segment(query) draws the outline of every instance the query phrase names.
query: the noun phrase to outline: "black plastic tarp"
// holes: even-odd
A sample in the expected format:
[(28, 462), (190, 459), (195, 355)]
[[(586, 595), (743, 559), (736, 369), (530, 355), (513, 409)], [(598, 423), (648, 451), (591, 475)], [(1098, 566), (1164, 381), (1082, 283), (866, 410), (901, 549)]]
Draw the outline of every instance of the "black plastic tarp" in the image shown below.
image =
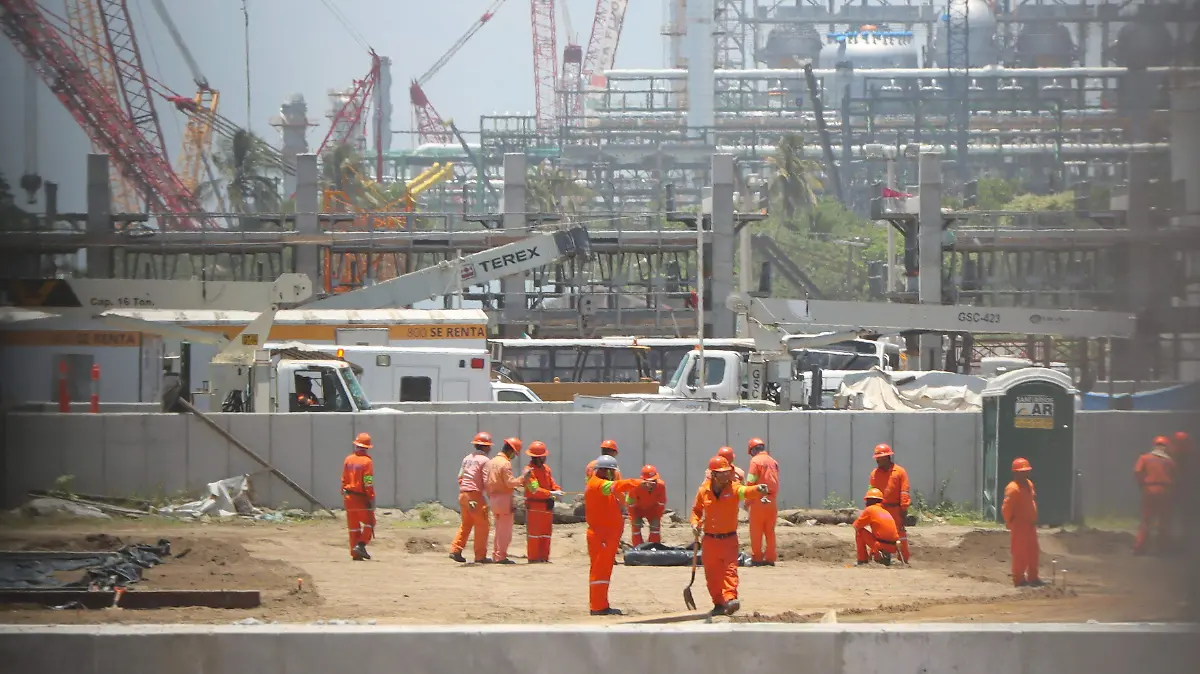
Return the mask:
[[(118, 587), (125, 587), (141, 580), (143, 570), (165, 562), (171, 555), (169, 541), (162, 539), (153, 545), (146, 544), (128, 545), (114, 552), (1, 551), (0, 556), (0, 590), (66, 588), (108, 590)], [(83, 575), (75, 575), (79, 570)]]
[[(624, 565), (629, 566), (690, 566), (692, 562), (692, 544), (686, 547), (674, 547), (659, 543), (644, 543), (625, 552), (624, 557)], [(748, 566), (750, 559), (749, 555), (742, 552), (739, 556), (739, 566)], [(703, 550), (701, 545), (701, 551), (697, 558), (697, 564), (703, 564)]]

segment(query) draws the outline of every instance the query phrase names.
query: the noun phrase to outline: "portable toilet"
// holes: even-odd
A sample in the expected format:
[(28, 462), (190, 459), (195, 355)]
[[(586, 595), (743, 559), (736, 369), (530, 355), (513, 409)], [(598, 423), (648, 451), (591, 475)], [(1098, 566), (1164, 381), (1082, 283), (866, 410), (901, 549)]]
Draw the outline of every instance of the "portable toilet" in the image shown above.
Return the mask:
[(985, 517), (1002, 521), (1001, 505), (1005, 488), (1011, 479), (1011, 464), (1016, 457), (1029, 459), (1033, 470), (1031, 478), (1036, 487), (1040, 524), (1061, 525), (1072, 520), (1074, 473), (1073, 463), (1076, 391), (1070, 378), (1061, 372), (1045, 368), (1024, 368), (1003, 374), (991, 380), (982, 392), (983, 420), (983, 510)]

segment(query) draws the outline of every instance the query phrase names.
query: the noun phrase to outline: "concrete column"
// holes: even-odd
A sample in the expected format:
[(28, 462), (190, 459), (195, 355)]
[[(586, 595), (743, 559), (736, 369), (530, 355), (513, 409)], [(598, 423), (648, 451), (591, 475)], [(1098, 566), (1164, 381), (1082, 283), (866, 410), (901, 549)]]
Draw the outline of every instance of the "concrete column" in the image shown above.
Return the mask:
[(715, 75), (714, 0), (689, 0), (686, 4), (686, 32), (684, 50), (687, 56), (687, 122), (689, 136), (707, 141), (707, 133), (714, 126)]
[[(88, 235), (102, 237), (113, 234), (112, 205), (109, 155), (100, 153), (88, 154), (86, 178), (86, 194), (87, 212), (86, 231)], [(112, 247), (97, 246), (87, 248), (86, 253), (87, 274), (89, 278), (112, 278), (114, 270)]]
[(726, 298), (733, 292), (735, 227), (734, 222), (734, 156), (729, 154), (715, 154), (712, 159), (712, 185), (711, 276), (711, 311), (708, 315), (713, 338), (732, 338), (736, 336), (736, 315), (725, 307)]
[[(1164, 306), (1161, 293), (1156, 292), (1157, 267), (1159, 263), (1150, 240), (1155, 228), (1151, 219), (1152, 195), (1150, 185), (1153, 170), (1154, 158), (1147, 152), (1131, 152), (1127, 164), (1129, 190), (1128, 203), (1126, 214), (1127, 226), (1132, 236), (1128, 249), (1128, 310), (1140, 313), (1153, 313)], [(1130, 350), (1125, 359), (1129, 368), (1127, 377), (1136, 381), (1148, 376), (1152, 363), (1152, 352), (1156, 349), (1157, 335), (1147, 334), (1140, 329), (1129, 345)]]
[[(310, 153), (304, 153), (296, 156), (296, 190), (295, 195), (296, 229), (299, 234), (315, 237), (321, 232), (318, 218), (319, 206), (319, 190), (317, 164), (317, 155)], [(299, 244), (294, 249), (295, 272), (308, 275), (317, 291), (325, 287), (321, 277), (319, 245), (313, 244)]]
[[(503, 159), (503, 209), (502, 228), (511, 235), (518, 236), (527, 229), (526, 214), (526, 156), (522, 153), (506, 153)], [(526, 313), (525, 274), (508, 277), (501, 280), (501, 291), (504, 303), (501, 318), (501, 334), (506, 337), (519, 337), (522, 332), (520, 326), (508, 324), (522, 319)]]
[[(939, 154), (926, 152), (919, 156), (919, 218), (918, 235), (919, 252), (918, 297), (921, 304), (942, 304), (942, 243), (943, 237), (941, 208), (942, 190), (941, 158)], [(942, 338), (940, 334), (921, 335), (919, 342), (920, 356), (920, 370), (937, 370), (944, 366), (942, 354)]]

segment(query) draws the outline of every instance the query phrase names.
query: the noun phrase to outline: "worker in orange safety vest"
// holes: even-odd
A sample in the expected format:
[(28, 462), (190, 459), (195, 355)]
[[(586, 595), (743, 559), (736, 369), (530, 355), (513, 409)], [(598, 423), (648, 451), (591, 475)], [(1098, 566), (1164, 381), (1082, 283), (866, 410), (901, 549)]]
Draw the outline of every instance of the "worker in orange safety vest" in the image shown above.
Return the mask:
[(857, 565), (864, 565), (874, 561), (884, 565), (891, 565), (891, 555), (898, 553), (897, 545), (900, 531), (892, 515), (881, 504), (885, 496), (879, 489), (872, 487), (866, 491), (864, 498), (865, 507), (854, 522), (857, 561)]
[(766, 495), (757, 499), (748, 499), (749, 509), (749, 529), (752, 559), (751, 566), (774, 566), (777, 558), (775, 527), (778, 514), (779, 468), (778, 462), (770, 455), (763, 440), (759, 438), (752, 438), (748, 443), (748, 452), (751, 458), (746, 475), (746, 484), (750, 486), (766, 485), (768, 489)]
[[(1151, 451), (1143, 454), (1137, 459), (1134, 470), (1135, 477), (1141, 490), (1141, 518), (1137, 535), (1133, 548), (1134, 554), (1143, 554), (1152, 546), (1166, 552), (1170, 547), (1169, 517), (1172, 505), (1172, 497), (1175, 480), (1176, 464), (1168, 452), (1170, 442), (1165, 436), (1159, 436), (1154, 439), (1154, 445)], [(1157, 539), (1157, 547), (1152, 544), (1152, 538)]]
[(643, 520), (648, 521), (649, 531), (649, 543), (661, 543), (661, 520), (666, 510), (667, 488), (654, 465), (644, 465), (641, 471), (642, 486), (627, 494), (627, 503), (632, 535), (632, 546), (638, 546), (644, 542), (642, 531)]
[(873, 454), (878, 467), (871, 472), (869, 479), (870, 486), (879, 489), (883, 494), (883, 506), (892, 516), (897, 526), (899, 534), (899, 552), (903, 562), (908, 563), (910, 559), (910, 551), (907, 537), (906, 522), (911, 501), (909, 479), (906, 470), (894, 463), (894, 451), (887, 443), (881, 443), (876, 446)]
[(459, 563), (467, 560), (461, 555), (472, 533), (474, 533), (474, 562), (481, 564), (490, 562), (487, 553), (487, 546), (489, 527), (488, 506), (484, 496), (485, 482), (485, 467), (489, 461), (489, 455), (492, 445), (492, 439), (489, 433), (479, 431), (472, 440), (474, 451), (463, 458), (458, 475), (459, 491), (458, 501), (460, 508), (461, 524), (451, 546), (450, 558)]
[(553, 523), (553, 507), (556, 498), (563, 496), (561, 489), (554, 479), (550, 468), (546, 462), (549, 456), (548, 449), (543, 441), (532, 441), (525, 453), (530, 459), (530, 464), (526, 466), (523, 475), (526, 515), (527, 559), (528, 563), (549, 563)]
[(591, 463), (592, 473), (587, 482), (584, 494), (587, 528), (586, 537), (588, 553), (590, 558), (589, 575), (589, 609), (592, 616), (622, 615), (621, 611), (610, 606), (608, 596), (611, 578), (623, 528), (623, 516), (620, 508), (625, 495), (643, 484), (641, 479), (616, 479), (619, 469), (616, 459), (610, 455), (602, 455)]
[(1029, 478), (1032, 468), (1028, 460), (1016, 457), (1012, 464), (1013, 480), (1006, 486), (1001, 511), (1006, 527), (1010, 532), (1010, 542), (1012, 561), (1011, 572), (1015, 587), (1040, 587), (1044, 585), (1039, 576), (1039, 565), (1040, 549), (1037, 536), (1037, 523), (1038, 517), (1035, 486)]
[(511, 464), (513, 457), (521, 450), (522, 444), (520, 438), (510, 437), (505, 440), (500, 453), (489, 461), (485, 469), (485, 480), (488, 502), (494, 517), (494, 529), (492, 562), (499, 564), (516, 564), (506, 556), (511, 542), (514, 522), (513, 501), (513, 491), (524, 487), (523, 480), (514, 477)]
[(708, 589), (714, 605), (712, 615), (733, 615), (740, 607), (738, 596), (738, 565), (740, 552), (737, 531), (739, 502), (753, 496), (767, 494), (769, 488), (765, 483), (754, 487), (745, 486), (736, 481), (732, 467), (724, 457), (715, 456), (709, 461), (708, 471), (711, 476), (697, 494), (690, 519), (694, 535), (698, 538), (703, 534), (701, 555)]
[(344, 459), (341, 485), (349, 535), (350, 552), (352, 560), (358, 561), (371, 559), (366, 547), (372, 541), (375, 524), (374, 504), (375, 500), (375, 490), (373, 480), (373, 461), (368, 452), (372, 446), (371, 436), (366, 432), (358, 434), (353, 444), (355, 450)]

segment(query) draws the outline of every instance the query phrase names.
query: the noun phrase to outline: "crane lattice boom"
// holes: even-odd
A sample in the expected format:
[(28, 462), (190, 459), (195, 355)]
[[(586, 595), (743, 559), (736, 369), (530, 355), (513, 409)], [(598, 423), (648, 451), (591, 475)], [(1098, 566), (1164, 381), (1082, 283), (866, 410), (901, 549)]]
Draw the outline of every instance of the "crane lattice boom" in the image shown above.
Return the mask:
[(557, 88), (559, 81), (555, 15), (555, 0), (531, 0), (531, 9), (536, 123), (539, 130), (549, 131), (560, 116), (557, 111)]
[(584, 58), (582, 69), (585, 83), (590, 76), (613, 68), (628, 3), (628, 0), (597, 0), (595, 17)]
[(354, 87), (345, 103), (333, 114), (329, 129), (317, 152), (318, 156), (323, 156), (338, 146), (351, 141), (350, 136), (363, 120), (373, 92), (379, 77), (381, 64), (378, 56), (371, 51), (371, 68), (364, 80), (354, 80)]
[(140, 54), (126, 0), (96, 0), (101, 20), (105, 28), (106, 41), (117, 76), (117, 81), (130, 118), (143, 137), (164, 158), (168, 157), (156, 110), (150, 97), (151, 89)]

